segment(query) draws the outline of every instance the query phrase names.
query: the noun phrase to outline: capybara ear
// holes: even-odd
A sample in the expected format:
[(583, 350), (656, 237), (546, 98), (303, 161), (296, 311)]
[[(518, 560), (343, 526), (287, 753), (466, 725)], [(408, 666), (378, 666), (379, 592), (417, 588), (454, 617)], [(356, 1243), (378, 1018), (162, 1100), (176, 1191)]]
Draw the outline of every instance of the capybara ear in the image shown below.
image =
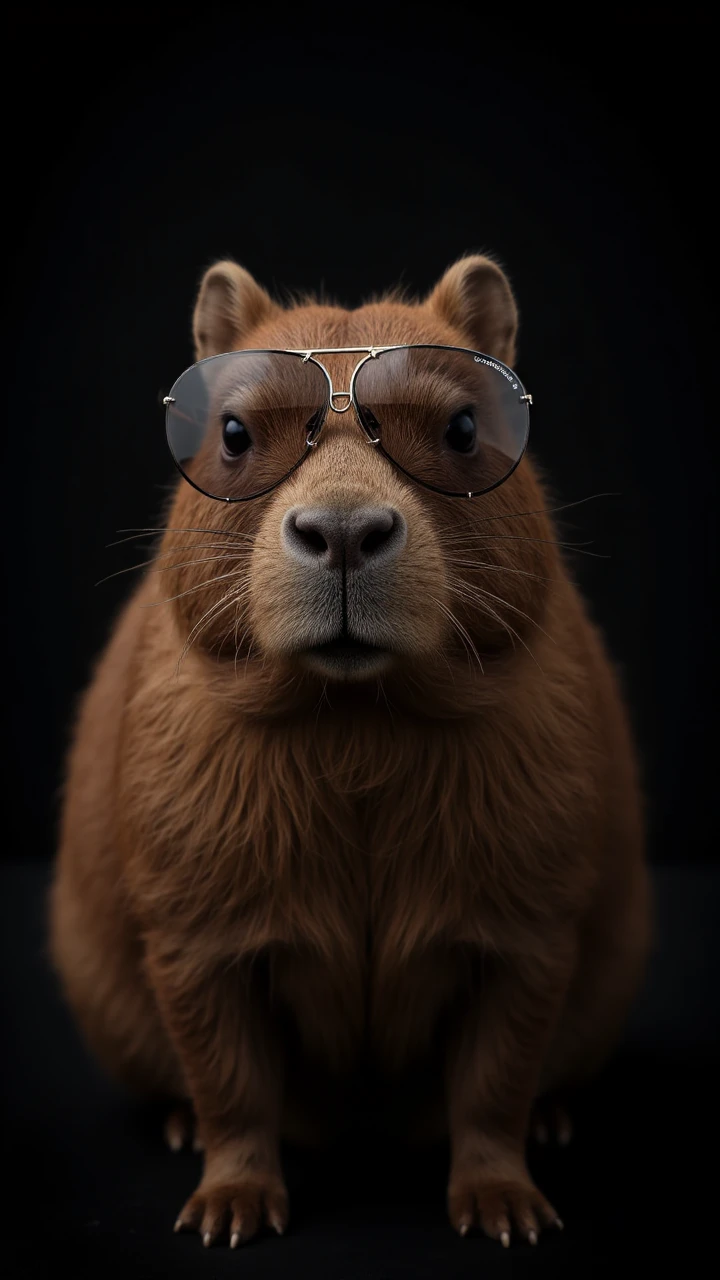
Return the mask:
[(498, 265), (485, 256), (474, 255), (462, 258), (448, 269), (426, 300), (426, 305), (445, 321), (461, 332), (476, 350), (496, 357), (509, 365), (515, 361), (515, 345), (518, 323), (518, 311), (508, 279)]
[(233, 261), (227, 260), (216, 263), (207, 270), (201, 282), (193, 318), (193, 334), (197, 359), (234, 350), (241, 344), (245, 336), (279, 309), (266, 292), (245, 269)]

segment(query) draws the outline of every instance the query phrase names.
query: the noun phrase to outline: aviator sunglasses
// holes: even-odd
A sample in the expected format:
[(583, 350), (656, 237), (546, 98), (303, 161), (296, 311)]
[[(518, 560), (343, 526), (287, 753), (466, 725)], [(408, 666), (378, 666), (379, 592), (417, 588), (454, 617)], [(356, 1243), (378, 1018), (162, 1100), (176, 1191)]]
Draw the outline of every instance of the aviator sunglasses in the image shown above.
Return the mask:
[[(207, 497), (226, 502), (243, 502), (267, 494), (287, 479), (322, 442), (329, 411), (340, 415), (352, 409), (367, 444), (383, 454), (402, 473), (425, 488), (450, 497), (474, 498), (499, 486), (514, 472), (527, 446), (531, 397), (513, 370), (493, 357), (460, 347), (433, 345), (401, 345), (300, 350), (241, 350), (202, 359), (182, 373), (165, 398), (167, 440), (174, 462), (185, 479)], [(352, 373), (348, 391), (334, 391), (331, 375), (317, 356), (341, 356), (363, 354)]]

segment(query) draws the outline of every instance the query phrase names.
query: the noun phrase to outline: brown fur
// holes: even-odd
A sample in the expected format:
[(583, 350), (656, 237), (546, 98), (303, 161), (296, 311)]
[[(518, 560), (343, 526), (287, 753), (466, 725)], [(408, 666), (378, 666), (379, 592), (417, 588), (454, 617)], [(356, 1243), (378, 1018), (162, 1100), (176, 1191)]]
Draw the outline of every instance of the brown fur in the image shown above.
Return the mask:
[[(277, 491), (245, 505), (213, 502), (180, 480), (157, 558), (120, 619), (82, 704), (70, 760), (52, 910), (52, 950), (69, 1000), (88, 1041), (107, 1069), (139, 1090), (193, 1101), (205, 1153), (205, 1176), (181, 1217), (212, 1241), (229, 1221), (236, 1241), (253, 1234), (263, 1214), (280, 1230), (288, 1213), (277, 1147), (281, 1133), (310, 1137), (339, 1119), (329, 1108), (331, 1089), (367, 1059), (390, 1080), (403, 1081), (418, 1063), (440, 1060), (438, 1083), (451, 1142), (450, 1216), (459, 1231), (476, 1222), (502, 1241), (513, 1227), (529, 1238), (556, 1216), (526, 1172), (524, 1150), (532, 1099), (594, 1071), (613, 1044), (639, 980), (649, 935), (641, 808), (632, 743), (615, 676), (562, 559), (544, 490), (527, 456), (506, 484), (474, 502), (446, 499), (414, 485), (366, 444), (352, 413), (330, 415), (319, 448)], [(517, 312), (506, 278), (488, 259), (467, 259), (451, 268), (427, 302), (378, 301), (354, 311), (310, 303), (279, 309), (241, 267), (219, 263), (206, 276), (195, 312), (197, 356), (239, 347), (297, 348), (421, 342), (467, 345), (513, 361)], [(280, 550), (279, 523), (290, 505), (388, 503), (405, 515), (409, 538), (396, 567), (363, 605), (394, 639), (396, 658), (371, 684), (328, 683), (297, 660), (292, 640), (316, 606), (307, 583)], [(328, 356), (336, 388), (343, 388), (357, 357)], [(415, 1120), (430, 1127), (433, 1098)]]

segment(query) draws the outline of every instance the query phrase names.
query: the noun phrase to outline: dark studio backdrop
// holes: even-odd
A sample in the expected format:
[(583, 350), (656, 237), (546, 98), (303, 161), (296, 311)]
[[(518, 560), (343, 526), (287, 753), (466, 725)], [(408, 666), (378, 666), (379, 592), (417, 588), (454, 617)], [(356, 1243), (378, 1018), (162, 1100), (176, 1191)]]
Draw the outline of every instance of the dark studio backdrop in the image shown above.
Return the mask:
[(573, 564), (624, 674), (645, 766), (655, 859), (714, 859), (715, 833), (707, 824), (708, 757), (703, 737), (712, 650), (714, 471), (710, 460), (714, 309), (702, 225), (708, 217), (705, 76), (701, 42), (651, 24), (600, 30), (596, 42), (521, 41), (452, 7), (403, 31), (378, 20), (341, 24), (338, 11), (283, 33), (281, 16), (263, 31), (244, 17), (212, 19), (202, 26), (125, 20), (18, 28), (13, 55), (26, 70), (27, 110), (10, 131), (12, 212), (19, 222), (5, 259), (13, 290), (10, 368), (6, 371), (5, 502), (16, 536), (5, 543), (12, 681), (9, 706), (11, 855), (47, 856), (52, 848), (59, 763), (74, 700), (132, 579), (127, 576), (95, 588), (102, 576), (143, 558), (107, 548), (120, 529), (157, 524), (166, 484), (175, 477), (165, 445), (160, 398), (191, 359), (190, 318), (199, 275), (215, 257), (233, 255), (272, 290), (323, 288), (349, 306), (399, 280), (422, 293), (463, 252), (486, 248), (499, 256), (513, 280), (521, 311), (519, 372), (534, 395), (530, 447), (552, 477), (560, 503), (614, 492), (566, 512), (564, 535), (607, 559), (575, 554)]
[[(216, 257), (234, 256), (272, 291), (319, 289), (350, 306), (398, 281), (423, 294), (458, 255), (483, 248), (499, 256), (513, 282), (521, 311), (519, 373), (534, 396), (530, 448), (551, 477), (559, 504), (605, 494), (562, 513), (563, 536), (582, 545), (570, 560), (621, 668), (644, 763), (653, 861), (660, 867), (711, 867), (718, 859), (707, 723), (715, 653), (715, 299), (710, 283), (708, 179), (713, 71), (709, 30), (654, 14), (611, 24), (596, 14), (577, 37), (523, 34), (518, 20), (486, 25), (471, 8), (444, 5), (399, 21), (375, 10), (315, 10), (292, 22), (275, 9), (265, 23), (236, 9), (191, 22), (174, 15), (152, 22), (136, 11), (103, 20), (72, 10), (64, 18), (15, 20), (6, 56), (24, 90), (6, 108), (6, 199), (14, 227), (4, 238), (10, 324), (4, 379), (5, 642), (7, 652), (5, 756), (7, 859), (46, 864), (53, 850), (62, 754), (75, 701), (134, 575), (96, 581), (143, 558), (131, 546), (108, 548), (122, 530), (156, 524), (173, 472), (165, 443), (160, 399), (191, 359), (190, 322), (195, 291), (203, 269)], [(709, 982), (709, 955), (698, 964), (700, 982)], [(49, 1051), (38, 1031), (33, 1046), (40, 1056)]]

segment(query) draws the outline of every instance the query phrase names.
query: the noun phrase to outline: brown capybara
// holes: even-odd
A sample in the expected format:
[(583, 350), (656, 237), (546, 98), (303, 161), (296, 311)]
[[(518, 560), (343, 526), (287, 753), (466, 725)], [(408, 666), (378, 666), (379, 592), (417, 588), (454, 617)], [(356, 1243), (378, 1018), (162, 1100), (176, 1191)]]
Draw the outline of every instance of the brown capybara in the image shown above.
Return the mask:
[(531, 1241), (560, 1219), (529, 1176), (524, 1152), (537, 1100), (579, 1083), (603, 1061), (622, 1026), (642, 973), (649, 932), (641, 798), (628, 720), (603, 643), (569, 575), (545, 490), (524, 450), (529, 399), (514, 372), (517, 310), (507, 278), (491, 259), (473, 256), (457, 261), (421, 303), (394, 294), (352, 310), (306, 301), (283, 309), (236, 263), (217, 263), (202, 280), (194, 316), (196, 360), (168, 397), (168, 440), (182, 471), (151, 567), (122, 613), (81, 705), (67, 770), (60, 850), (51, 900), (51, 950), (70, 1004), (90, 1047), (109, 1072), (139, 1092), (171, 1100), (170, 1142), (181, 1142), (182, 1116), (194, 1113), (205, 1172), (176, 1224), (237, 1245), (267, 1224), (282, 1233), (289, 1215), (278, 1142), (332, 1138), (351, 1117), (357, 1079), (376, 1080), (380, 1123), (416, 1136), (445, 1132), (450, 1139), (449, 1216), (459, 1233), (477, 1225), (507, 1246), (512, 1236)]

